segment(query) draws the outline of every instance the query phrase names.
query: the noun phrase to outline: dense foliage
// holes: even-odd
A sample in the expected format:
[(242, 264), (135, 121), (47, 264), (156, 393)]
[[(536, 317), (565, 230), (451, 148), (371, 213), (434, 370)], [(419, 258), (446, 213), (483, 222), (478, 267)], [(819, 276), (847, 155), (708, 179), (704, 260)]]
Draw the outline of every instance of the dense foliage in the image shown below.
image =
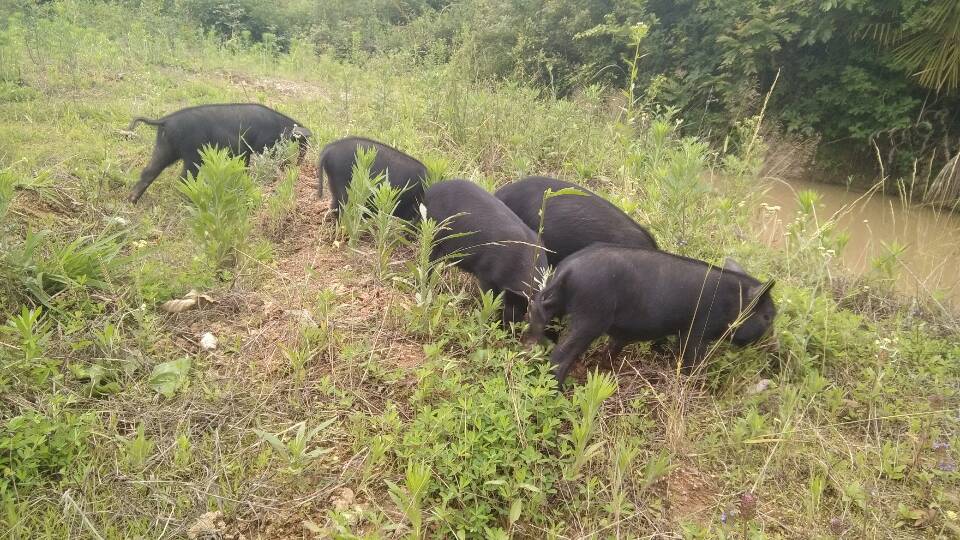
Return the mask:
[(558, 95), (568, 95), (596, 83), (610, 89), (638, 88), (626, 95), (678, 109), (687, 121), (686, 130), (722, 143), (738, 119), (758, 114), (764, 96), (778, 80), (767, 113), (785, 133), (801, 139), (821, 141), (822, 169), (837, 180), (848, 173), (870, 178), (880, 171), (894, 178), (910, 176), (909, 184), (925, 188), (945, 163), (957, 154), (960, 131), (960, 99), (956, 93), (960, 54), (960, 5), (950, 0), (856, 0), (814, 2), (800, 1), (741, 0), (721, 2), (698, 0), (545, 0), (468, 0), (460, 2), (433, 0), (289, 1), (273, 6), (251, 0), (183, 0), (170, 6), (225, 37), (258, 40), (284, 48), (295, 35), (309, 36), (318, 48), (357, 61), (376, 51), (402, 51), (428, 62), (450, 62), (480, 78), (498, 77), (532, 82)]

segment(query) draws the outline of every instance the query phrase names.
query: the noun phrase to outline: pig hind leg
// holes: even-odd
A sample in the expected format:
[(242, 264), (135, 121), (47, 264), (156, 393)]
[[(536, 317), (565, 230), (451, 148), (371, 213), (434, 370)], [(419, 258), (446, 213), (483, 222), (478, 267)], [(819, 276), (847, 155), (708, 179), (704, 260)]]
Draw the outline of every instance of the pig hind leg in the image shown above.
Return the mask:
[(603, 355), (603, 360), (607, 367), (613, 368), (615, 365), (615, 361), (620, 355), (625, 347), (629, 342), (627, 340), (618, 338), (611, 335), (610, 334), (608, 343)]
[(181, 157), (168, 141), (163, 138), (162, 134), (158, 134), (157, 140), (154, 149), (150, 162), (141, 173), (140, 179), (134, 187), (129, 199), (131, 203), (136, 203), (147, 189), (161, 173), (166, 168), (177, 161)]
[(188, 178), (188, 174), (192, 174), (195, 178), (198, 174), (202, 163), (202, 159), (198, 153), (193, 152), (183, 157), (184, 159), (183, 168), (180, 175), (180, 180), (185, 180)]
[(330, 212), (336, 217), (347, 203), (348, 184), (351, 179), (349, 176), (344, 177), (335, 173), (330, 175), (329, 171), (327, 175), (331, 194)]

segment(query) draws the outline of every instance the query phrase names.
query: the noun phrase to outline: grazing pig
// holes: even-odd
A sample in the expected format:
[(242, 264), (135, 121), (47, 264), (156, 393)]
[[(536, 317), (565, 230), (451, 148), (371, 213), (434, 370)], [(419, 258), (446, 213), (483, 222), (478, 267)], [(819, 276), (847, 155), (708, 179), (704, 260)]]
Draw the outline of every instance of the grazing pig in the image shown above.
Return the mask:
[(651, 234), (612, 203), (580, 186), (553, 178), (533, 176), (525, 178), (500, 188), (494, 195), (506, 204), (531, 230), (538, 231), (540, 224), (540, 211), (545, 192), (549, 189), (555, 192), (567, 188), (574, 188), (581, 191), (584, 195), (561, 195), (547, 200), (544, 215), (541, 240), (547, 251), (548, 262), (555, 267), (562, 260), (583, 248), (596, 243), (607, 243), (637, 248), (657, 249), (657, 245)]
[(327, 176), (331, 193), (331, 213), (336, 216), (347, 201), (347, 190), (352, 178), (352, 173), (358, 147), (367, 150), (371, 148), (376, 149), (376, 155), (371, 171), (372, 178), (384, 173), (391, 186), (404, 190), (394, 214), (403, 219), (410, 220), (416, 217), (417, 208), (423, 198), (423, 182), (426, 178), (427, 170), (423, 163), (399, 150), (377, 141), (360, 137), (348, 137), (330, 143), (322, 150), (318, 164), (318, 192), (322, 197), (323, 189), (323, 173)]
[(448, 256), (461, 257), (456, 264), (461, 269), (476, 276), (482, 289), (504, 294), (502, 323), (508, 328), (509, 323), (522, 321), (526, 312), (528, 300), (535, 291), (537, 279), (541, 276), (546, 264), (535, 234), (504, 204), (479, 186), (467, 180), (447, 180), (427, 188), (424, 198), (428, 217), (446, 226), (440, 233), (432, 255), (433, 260)]
[(140, 117), (134, 119), (126, 130), (132, 131), (139, 122), (157, 127), (157, 137), (151, 161), (143, 171), (129, 198), (130, 203), (136, 203), (150, 185), (165, 168), (179, 160), (183, 161), (182, 179), (189, 173), (196, 175), (201, 164), (200, 150), (206, 145), (229, 149), (233, 155), (242, 156), (248, 164), (251, 153), (260, 153), (284, 139), (297, 140), (300, 146), (298, 162), (306, 152), (311, 131), (296, 121), (263, 105), (248, 103), (244, 104), (218, 104), (189, 107), (167, 115), (157, 120)]
[[(614, 359), (628, 343), (678, 336), (683, 350), (683, 366), (688, 371), (706, 352), (710, 342), (729, 336), (733, 344), (741, 346), (758, 341), (771, 328), (776, 310), (769, 291), (774, 282), (764, 284), (746, 274), (740, 266), (729, 258), (722, 269), (702, 261), (657, 251), (601, 244), (587, 248), (564, 260), (530, 306), (530, 327), (524, 339), (527, 343), (542, 340), (545, 325), (555, 318), (569, 316), (569, 325), (551, 354), (556, 379), (562, 384), (572, 364), (597, 337), (606, 334), (611, 341), (607, 353)], [(742, 324), (730, 328), (739, 317)]]

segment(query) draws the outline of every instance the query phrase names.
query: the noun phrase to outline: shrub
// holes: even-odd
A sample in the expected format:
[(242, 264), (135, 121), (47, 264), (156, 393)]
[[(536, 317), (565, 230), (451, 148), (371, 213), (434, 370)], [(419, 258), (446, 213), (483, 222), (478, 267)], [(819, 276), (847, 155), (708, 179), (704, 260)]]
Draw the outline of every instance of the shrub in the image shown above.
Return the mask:
[(553, 378), (542, 359), (529, 363), (508, 350), (478, 350), (471, 363), (475, 365), (508, 365), (509, 375), (498, 373), (484, 377), (475, 382), (465, 381), (462, 373), (454, 371), (435, 375), (422, 385), (435, 390), (420, 407), (396, 451), (403, 462), (423, 463), (433, 471), (433, 476), (445, 481), (431, 483), (423, 498), (437, 507), (434, 512), (444, 524), (443, 530), (466, 530), (469, 536), (479, 534), (507, 516), (515, 501), (522, 498), (525, 511), (534, 521), (563, 473), (563, 462), (557, 457), (563, 445), (560, 432), (561, 423), (573, 412), (570, 403), (556, 391)]
[(42, 309), (30, 310), (23, 307), (19, 316), (10, 317), (5, 326), (0, 328), (0, 336), (12, 342), (12, 346), (0, 348), (0, 391), (13, 383), (18, 387), (32, 385), (42, 385), (55, 375), (60, 362), (47, 356), (46, 351), (50, 336), (50, 320), (41, 321)]
[(86, 451), (85, 440), (90, 430), (90, 417), (69, 412), (63, 412), (50, 416), (31, 411), (7, 420), (0, 430), (0, 499), (16, 493), (21, 495), (35, 487), (67, 477), (83, 460)]
[(243, 160), (238, 157), (230, 157), (228, 150), (208, 147), (201, 152), (203, 164), (196, 176), (191, 175), (177, 187), (187, 198), (191, 204), (188, 210), (190, 226), (197, 242), (209, 262), (217, 269), (237, 265), (237, 253), (245, 246), (250, 230), (250, 216), (260, 198), (259, 189), (247, 173)]

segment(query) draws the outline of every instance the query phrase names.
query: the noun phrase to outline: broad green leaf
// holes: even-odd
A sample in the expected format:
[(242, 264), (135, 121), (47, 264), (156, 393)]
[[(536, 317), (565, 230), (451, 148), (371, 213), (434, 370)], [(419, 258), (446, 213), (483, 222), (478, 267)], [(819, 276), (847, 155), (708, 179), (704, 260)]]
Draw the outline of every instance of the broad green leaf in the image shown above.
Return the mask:
[(165, 397), (170, 398), (186, 383), (191, 365), (191, 360), (188, 358), (183, 358), (178, 360), (162, 363), (155, 366), (149, 379), (150, 386), (156, 391)]
[(279, 453), (286, 456), (287, 452), (286, 445), (274, 434), (258, 429), (254, 429), (254, 432), (263, 440), (267, 442)]
[(514, 500), (511, 506), (509, 517), (509, 522), (512, 524), (516, 522), (519, 518), (521, 514), (522, 510), (522, 500), (518, 498)]
[(313, 450), (307, 453), (306, 455), (311, 458), (315, 458), (331, 452), (335, 449), (331, 447), (329, 448), (320, 447)]

